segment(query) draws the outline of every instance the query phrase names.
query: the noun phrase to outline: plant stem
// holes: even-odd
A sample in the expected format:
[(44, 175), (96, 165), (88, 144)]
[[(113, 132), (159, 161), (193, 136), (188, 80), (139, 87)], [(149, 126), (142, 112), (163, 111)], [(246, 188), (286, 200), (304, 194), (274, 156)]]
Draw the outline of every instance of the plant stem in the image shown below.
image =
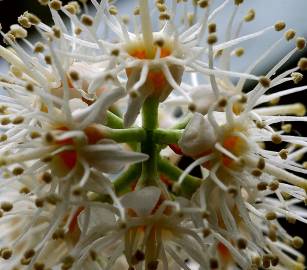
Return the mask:
[(158, 144), (177, 144), (182, 135), (183, 131), (181, 130), (160, 129), (159, 129), (156, 129), (154, 132), (153, 137), (154, 135), (154, 141)]
[(176, 123), (176, 125), (171, 128), (174, 129), (184, 129), (187, 125), (188, 123), (191, 119), (193, 115), (190, 113), (188, 113), (180, 122)]
[[(176, 166), (172, 164), (168, 161), (168, 160), (160, 158), (158, 162), (159, 171), (166, 176), (175, 182), (177, 182), (180, 176), (183, 172), (183, 171)], [(197, 189), (200, 185), (202, 181), (202, 179), (189, 175), (187, 175), (184, 179), (181, 186), (182, 191), (188, 196), (193, 194)]]
[(140, 142), (145, 140), (146, 136), (146, 132), (141, 128), (130, 128), (128, 129), (108, 129), (107, 133), (107, 137), (119, 143), (130, 142)]
[(107, 111), (107, 119), (106, 126), (117, 129), (119, 129), (123, 128), (123, 121), (120, 117), (113, 113), (109, 111)]
[(121, 195), (127, 192), (131, 191), (131, 184), (139, 178), (141, 174), (141, 165), (139, 164), (136, 164), (132, 165), (117, 178), (115, 180), (113, 183), (114, 187), (115, 190), (118, 195)]
[(158, 158), (159, 154), (158, 152), (158, 148), (154, 140), (154, 131), (158, 126), (158, 113), (159, 101), (154, 97), (148, 97), (145, 101), (142, 108), (142, 126), (146, 133), (146, 138), (141, 144), (141, 152), (146, 154), (149, 156), (149, 160), (142, 162), (142, 173), (140, 178), (137, 184), (137, 188), (141, 188), (145, 186), (157, 185), (158, 175)]
[[(106, 126), (115, 129), (123, 129), (124, 126), (123, 121), (120, 117), (113, 113), (109, 111), (107, 111), (106, 124)], [(128, 142), (130, 143), (126, 143), (132, 148), (130, 149), (136, 150), (137, 148), (137, 143), (132, 142)]]

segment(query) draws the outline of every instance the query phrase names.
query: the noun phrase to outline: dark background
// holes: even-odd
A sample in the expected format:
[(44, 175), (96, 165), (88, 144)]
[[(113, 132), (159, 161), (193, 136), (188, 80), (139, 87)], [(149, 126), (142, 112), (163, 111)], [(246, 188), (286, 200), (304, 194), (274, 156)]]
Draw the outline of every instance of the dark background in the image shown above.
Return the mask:
[[(42, 18), (44, 22), (50, 21), (50, 14), (48, 8), (42, 6), (35, 0), (0, 0), (0, 22), (2, 25), (2, 31), (7, 32), (11, 24), (17, 23), (17, 19), (24, 11), (28, 11), (32, 12)], [(307, 225), (302, 223), (298, 222), (294, 225), (289, 225), (288, 223), (281, 221), (287, 229), (291, 235), (299, 235), (304, 238), (306, 243), (301, 251), (307, 256)], [(307, 105), (307, 95), (306, 91), (296, 95), (291, 95), (286, 97), (281, 100), (281, 103), (301, 102)], [(303, 136), (307, 136), (306, 125), (301, 123), (299, 124), (294, 124), (294, 130)], [(294, 59), (281, 69), (284, 70), (293, 67), (297, 64), (298, 58)], [(288, 83), (281, 86), (278, 90), (285, 89), (289, 87), (293, 87), (293, 83)], [(298, 85), (307, 85), (307, 79), (305, 79)], [(182, 166), (186, 166), (187, 161), (182, 161)], [(64, 4), (70, 1), (62, 1)], [(307, 77), (307, 73), (304, 73), (305, 77)], [(307, 55), (306, 52), (301, 55)], [(262, 74), (265, 74), (265, 69)], [(3, 44), (1, 39), (0, 43)]]

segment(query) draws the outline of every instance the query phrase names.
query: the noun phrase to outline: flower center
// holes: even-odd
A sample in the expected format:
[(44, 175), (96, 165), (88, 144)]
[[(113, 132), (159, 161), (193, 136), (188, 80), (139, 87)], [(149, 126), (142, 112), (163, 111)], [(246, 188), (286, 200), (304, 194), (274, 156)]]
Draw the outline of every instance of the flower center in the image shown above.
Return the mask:
[[(230, 135), (230, 136), (225, 137), (222, 146), (223, 144), (223, 147), (234, 155), (238, 157), (240, 156), (246, 151), (247, 147), (247, 146), (244, 140), (238, 136), (234, 135)], [(222, 161), (224, 166), (229, 167), (231, 167), (233, 164), (234, 160), (228, 156), (224, 154), (222, 156)]]
[(129, 43), (126, 47), (126, 50), (129, 55), (136, 58), (141, 59), (146, 59), (150, 60), (155, 58), (158, 52), (161, 59), (168, 56), (172, 54), (173, 49), (173, 45), (171, 41), (172, 40), (162, 39), (157, 39), (153, 48), (153, 52), (149, 53), (146, 49), (146, 47), (144, 41), (140, 39), (139, 39)]
[[(76, 141), (72, 138), (68, 138), (66, 139), (61, 140), (57, 140), (56, 139), (55, 144), (61, 146), (71, 145), (74, 149), (69, 150), (65, 150), (59, 153), (57, 156), (60, 160), (59, 161), (64, 165), (66, 169), (71, 170), (76, 166), (78, 159), (78, 145)], [(101, 133), (97, 131), (94, 127), (88, 126), (90, 127), (85, 128), (84, 131), (87, 141), (88, 144), (95, 144), (100, 140), (103, 138)], [(70, 129), (64, 126), (60, 127), (56, 128), (56, 130), (67, 131)]]

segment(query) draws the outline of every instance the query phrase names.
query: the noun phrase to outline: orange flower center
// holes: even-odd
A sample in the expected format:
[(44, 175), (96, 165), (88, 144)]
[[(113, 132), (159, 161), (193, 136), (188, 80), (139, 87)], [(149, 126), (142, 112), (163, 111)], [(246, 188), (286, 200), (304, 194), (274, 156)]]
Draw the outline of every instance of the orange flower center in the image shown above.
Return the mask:
[[(225, 138), (223, 142), (223, 147), (236, 156), (240, 156), (242, 153), (246, 148), (246, 143), (238, 136), (231, 135), (231, 136)], [(224, 166), (229, 167), (233, 164), (233, 159), (225, 155), (222, 156), (222, 161)]]
[[(76, 166), (78, 159), (78, 155), (77, 146), (73, 138), (67, 138), (69, 139), (57, 140), (54, 143), (60, 146), (70, 145), (74, 146), (74, 149), (70, 150), (65, 150), (61, 152), (57, 155), (63, 163), (64, 164), (66, 169), (71, 170)], [(87, 138), (88, 144), (96, 144), (99, 140), (103, 139), (103, 138), (102, 134), (94, 127), (90, 126), (86, 128), (85, 128), (84, 132)], [(64, 126), (60, 127), (56, 128), (56, 130), (67, 131), (70, 129)]]
[[(128, 45), (127, 50), (128, 54), (133, 57), (139, 59), (146, 60), (144, 59), (153, 60), (156, 54), (158, 49), (160, 50), (160, 58), (164, 58), (171, 55), (172, 53), (172, 49), (171, 44), (167, 44), (162, 46), (159, 46), (155, 45), (153, 55), (148, 55), (146, 51), (144, 43), (140, 41), (136, 41), (138, 42), (132, 42), (132, 43)], [(163, 73), (160, 68), (152, 68), (148, 73), (147, 78), (147, 82), (151, 84), (155, 90), (157, 90), (161, 89), (167, 85), (167, 81)], [(125, 70), (128, 77), (131, 75), (134, 70), (134, 68), (129, 68)]]

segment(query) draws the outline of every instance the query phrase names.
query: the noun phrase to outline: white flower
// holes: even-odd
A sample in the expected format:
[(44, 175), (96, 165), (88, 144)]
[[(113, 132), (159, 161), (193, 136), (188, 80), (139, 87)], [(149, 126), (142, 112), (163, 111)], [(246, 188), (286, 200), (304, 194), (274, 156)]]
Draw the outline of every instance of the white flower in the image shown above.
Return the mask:
[[(130, 23), (119, 16), (117, 8), (104, 1), (91, 1), (96, 10), (95, 17), (84, 15), (80, 19), (75, 15), (79, 10), (71, 4), (63, 6), (54, 3), (60, 1), (55, 1), (50, 4), (55, 23), (62, 33), (60, 38), (63, 44), (71, 44), (57, 48), (56, 52), (69, 59), (73, 57), (75, 62), (105, 63), (106, 70), (96, 72), (100, 75), (93, 79), (91, 86), (101, 85), (109, 76), (117, 77), (121, 80), (127, 82), (127, 90), (130, 94), (128, 107), (125, 117), (125, 125), (130, 126), (135, 120), (143, 103), (148, 96), (154, 96), (161, 101), (165, 100), (172, 90), (178, 91), (187, 101), (192, 102), (189, 93), (191, 89), (190, 83), (186, 82), (181, 84), (181, 80), (185, 73), (191, 74), (194, 86), (196, 73), (209, 76), (211, 81), (215, 81), (214, 75), (219, 78), (238, 77), (244, 79), (259, 80), (257, 76), (230, 71), (226, 67), (222, 67), (223, 70), (213, 67), (213, 54), (218, 51), (225, 50), (225, 58), (230, 56), (231, 48), (244, 41), (255, 38), (274, 29), (273, 25), (258, 32), (244, 36), (230, 37), (231, 28), (226, 34), (226, 40), (213, 45), (216, 38), (213, 28), (213, 20), (225, 7), (230, 1), (226, 1), (211, 12), (211, 5), (208, 0), (195, 4), (191, 11), (188, 3), (181, 1), (171, 5), (159, 3), (155, 5), (151, 2), (140, 0), (139, 5), (135, 10)], [(59, 15), (59, 11), (63, 12), (71, 21), (76, 34), (70, 32), (65, 28)], [(39, 21), (36, 27), (54, 35), (54, 30)], [(183, 14), (183, 23), (176, 26), (177, 22)], [(219, 92), (215, 86), (214, 93), (216, 98)], [(152, 8), (155, 16), (151, 16), (149, 12)], [(235, 11), (239, 8), (240, 3), (236, 3)], [(89, 92), (97, 90), (90, 87)], [(27, 13), (24, 17), (30, 16)]]
[(86, 211), (81, 214), (79, 218), (81, 231), (87, 230), (87, 236), (81, 240), (71, 255), (77, 259), (73, 269), (77, 269), (88, 256), (93, 252), (104, 255), (106, 268), (110, 269), (115, 261), (124, 253), (130, 269), (164, 269), (170, 267), (177, 270), (176, 265), (179, 267), (187, 267), (184, 261), (187, 257), (196, 260), (199, 265), (207, 265), (205, 254), (205, 247), (200, 237), (188, 225), (190, 221), (189, 214), (185, 215), (183, 211), (189, 204), (187, 200), (170, 201), (163, 199), (163, 195), (157, 187), (147, 187), (140, 190), (131, 192), (127, 194), (116, 203), (116, 207), (109, 207), (104, 204), (98, 205), (91, 209), (88, 228), (84, 228), (81, 224), (87, 215)]
[[(255, 94), (260, 92), (264, 93), (267, 89), (259, 86), (249, 93), (246, 103), (242, 105), (242, 112), (236, 113), (234, 104), (243, 98), (240, 96), (229, 98), (224, 112), (213, 111), (218, 107), (219, 103), (212, 105), (207, 115), (203, 116), (196, 113), (186, 128), (180, 141), (179, 145), (184, 153), (196, 159), (186, 170), (179, 180), (179, 185), (186, 175), (197, 165), (201, 165), (204, 179), (204, 183), (198, 193), (200, 197), (200, 206), (207, 209), (213, 216), (208, 219), (208, 226), (214, 230), (217, 243), (222, 243), (230, 253), (234, 261), (244, 269), (253, 262), (251, 258), (261, 258), (263, 265), (271, 263), (264, 253), (269, 252), (278, 257), (281, 266), (286, 268), (303, 269), (302, 263), (297, 262), (285, 253), (289, 252), (299, 259), (303, 256), (286, 244), (290, 241), (302, 241), (284, 234), (284, 230), (275, 219), (279, 217), (285, 217), (290, 220), (298, 220), (307, 223), (304, 217), (306, 211), (295, 207), (295, 204), (306, 200), (307, 180), (296, 173), (306, 174), (307, 172), (303, 165), (297, 162), (297, 158), (306, 151), (306, 138), (298, 136), (285, 134), (284, 130), (273, 130), (272, 124), (288, 121), (306, 121), (306, 117), (286, 116), (275, 116), (276, 112), (286, 113), (290, 110), (296, 112), (298, 105), (286, 105), (274, 106), (262, 109), (253, 109), (254, 104), (258, 104), (267, 97)], [(238, 254), (234, 244), (237, 241), (244, 243), (244, 248), (247, 258), (243, 260)], [(260, 144), (270, 142), (279, 147), (277, 151), (269, 148), (265, 150)], [(294, 88), (266, 96), (280, 96), (298, 90)], [(293, 199), (286, 200), (282, 194), (289, 194)], [(273, 200), (269, 195), (275, 195)]]

